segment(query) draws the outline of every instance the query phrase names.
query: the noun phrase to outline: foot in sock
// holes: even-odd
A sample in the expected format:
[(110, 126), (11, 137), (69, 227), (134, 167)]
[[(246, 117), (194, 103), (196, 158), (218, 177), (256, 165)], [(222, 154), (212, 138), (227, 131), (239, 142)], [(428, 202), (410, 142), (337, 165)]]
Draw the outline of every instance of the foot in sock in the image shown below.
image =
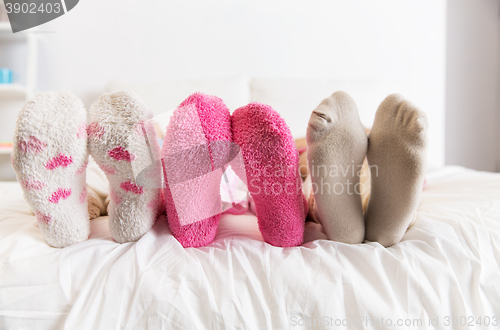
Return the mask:
[(233, 141), (241, 147), (245, 165), (246, 176), (249, 190), (255, 204), (259, 227), (265, 241), (276, 246), (286, 247), (300, 245), (303, 241), (305, 219), (307, 212), (307, 205), (301, 191), (301, 179), (298, 166), (299, 157), (290, 131), (284, 120), (270, 106), (254, 103), (235, 110), (232, 116)]
[(387, 247), (400, 242), (404, 234), (414, 218), (418, 205), (423, 184), (425, 167), (425, 152), (427, 121), (424, 113), (407, 101), (400, 95), (394, 94), (389, 96), (382, 102), (377, 111), (372, 129), (369, 134), (369, 145), (367, 157), (371, 172), (372, 188), (367, 210), (365, 215), (366, 233), (365, 238), (370, 241), (377, 242)]
[(12, 157), (12, 163), (18, 179), (22, 186), (25, 198), (33, 210), (35, 214), (44, 239), (53, 247), (64, 247), (87, 239), (90, 231), (89, 218), (87, 207), (86, 166), (88, 161), (86, 123), (86, 112), (82, 102), (73, 94), (66, 92), (47, 92), (39, 94), (25, 104), (18, 117), (14, 139), (14, 149)]
[(164, 189), (167, 217), (170, 229), (175, 238), (185, 247), (199, 247), (204, 246), (212, 242), (215, 236), (222, 211), (222, 204), (220, 194), (220, 183), (224, 169), (227, 163), (232, 139), (230, 114), (229, 110), (220, 98), (200, 93), (195, 93), (182, 102), (174, 112), (167, 128), (161, 154), (166, 184)]
[(363, 214), (360, 195), (363, 188), (359, 183), (361, 167), (367, 151), (367, 138), (365, 130), (361, 124), (355, 102), (347, 93), (339, 91), (322, 101), (320, 105), (312, 112), (307, 130), (308, 160), (309, 174), (311, 175), (313, 196), (316, 207), (314, 211), (313, 218), (322, 224), (329, 239), (346, 243), (362, 243), (365, 234)]
[[(161, 192), (161, 163), (153, 161), (159, 159), (159, 147), (155, 138), (154, 127), (147, 122), (152, 116), (145, 104), (132, 92), (117, 92), (103, 95), (92, 105), (90, 112), (90, 123), (88, 131), (89, 147), (92, 157), (107, 176), (109, 182), (111, 200), (108, 208), (110, 233), (115, 240), (120, 243), (135, 241), (151, 228), (155, 221), (162, 205)], [(146, 184), (145, 180), (139, 180), (139, 173), (145, 174), (148, 182), (154, 184)]]

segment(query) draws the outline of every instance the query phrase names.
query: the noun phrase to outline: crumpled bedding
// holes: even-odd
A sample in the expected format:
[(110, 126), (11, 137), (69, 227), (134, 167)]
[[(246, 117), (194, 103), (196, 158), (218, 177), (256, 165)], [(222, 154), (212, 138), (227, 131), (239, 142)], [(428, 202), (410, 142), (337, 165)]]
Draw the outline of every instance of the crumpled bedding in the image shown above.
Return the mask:
[[(280, 248), (263, 243), (254, 214), (223, 214), (215, 241), (207, 247), (185, 249), (171, 236), (164, 217), (160, 217), (154, 227), (136, 243), (119, 244), (113, 241), (107, 227), (107, 216), (92, 220), (90, 240), (62, 249), (53, 248), (45, 243), (18, 183), (0, 182), (0, 329), (230, 329), (393, 328), (426, 329), (440, 328), (467, 329), (473, 321), (476, 328), (499, 328), (500, 310), (500, 175), (469, 170), (457, 167), (448, 167), (429, 173), (415, 224), (409, 229), (401, 243), (387, 249), (376, 243), (350, 245), (324, 240), (309, 241), (300, 247)], [(308, 237), (321, 236), (321, 226), (307, 223)]]

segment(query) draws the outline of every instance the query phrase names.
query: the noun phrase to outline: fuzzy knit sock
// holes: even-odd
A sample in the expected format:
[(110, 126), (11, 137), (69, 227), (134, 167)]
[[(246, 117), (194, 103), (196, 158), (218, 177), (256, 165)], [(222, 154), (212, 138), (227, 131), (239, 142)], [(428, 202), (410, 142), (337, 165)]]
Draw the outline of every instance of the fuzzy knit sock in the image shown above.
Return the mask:
[(173, 114), (167, 128), (161, 154), (166, 184), (164, 189), (167, 217), (170, 229), (175, 238), (185, 247), (199, 247), (204, 246), (212, 242), (215, 236), (222, 211), (222, 203), (220, 193), (220, 184), (224, 169), (229, 159), (230, 147), (232, 139), (230, 115), (228, 108), (220, 98), (200, 93), (195, 93), (182, 102)]
[(425, 161), (426, 130), (428, 125), (425, 114), (397, 93), (387, 97), (381, 104), (377, 110), (373, 127), (369, 134), (369, 145), (367, 157), (371, 173), (372, 186), (371, 195), (365, 215), (366, 231), (366, 240), (377, 242), (387, 247), (400, 242), (404, 234), (414, 218), (419, 202), (424, 179)]
[(360, 195), (363, 188), (360, 184), (360, 173), (367, 148), (367, 138), (365, 130), (360, 121), (356, 105), (352, 98), (345, 92), (339, 91), (322, 101), (320, 105), (312, 112), (307, 130), (308, 158), (308, 165), (312, 183), (312, 192), (314, 200), (313, 217), (322, 224), (329, 239), (346, 243), (362, 243), (364, 236), (364, 221)]
[(18, 179), (22, 186), (25, 198), (35, 213), (41, 232), (47, 243), (54, 247), (65, 247), (71, 244), (84, 241), (88, 238), (90, 229), (87, 205), (86, 168), (88, 161), (86, 125), (86, 111), (81, 101), (71, 93), (65, 92), (46, 92), (39, 94), (25, 104), (19, 114), (14, 137), (14, 150), (12, 156), (12, 164)]
[(248, 188), (255, 204), (259, 227), (265, 241), (275, 246), (287, 247), (300, 245), (303, 241), (305, 219), (307, 212), (307, 204), (301, 190), (301, 179), (299, 171), (299, 157), (290, 130), (283, 119), (269, 106), (257, 103), (253, 103), (235, 110), (232, 116), (233, 141), (241, 147), (245, 165), (245, 169)]
[[(155, 138), (154, 127), (149, 120), (152, 116), (144, 103), (133, 92), (117, 92), (102, 95), (92, 106), (90, 112), (90, 118), (91, 122), (88, 130), (89, 148), (92, 157), (106, 175), (109, 182), (111, 200), (108, 207), (110, 232), (115, 240), (120, 243), (136, 241), (153, 226), (162, 207), (161, 188), (161, 167), (159, 161), (159, 146)], [(144, 177), (148, 180), (139, 180)]]

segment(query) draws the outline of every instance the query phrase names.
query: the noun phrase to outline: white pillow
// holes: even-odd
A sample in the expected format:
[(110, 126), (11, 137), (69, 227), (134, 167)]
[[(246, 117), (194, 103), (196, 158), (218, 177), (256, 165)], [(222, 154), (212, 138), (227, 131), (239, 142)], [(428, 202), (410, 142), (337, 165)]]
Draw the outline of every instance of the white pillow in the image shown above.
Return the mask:
[(369, 82), (347, 81), (337, 81), (324, 79), (304, 78), (257, 78), (250, 81), (251, 93), (251, 101), (263, 103), (270, 105), (283, 117), (290, 128), (294, 138), (298, 138), (305, 137), (306, 133), (307, 125), (311, 112), (316, 108), (323, 99), (329, 96), (334, 92), (339, 90), (343, 90), (350, 94), (355, 100), (359, 110), (362, 123), (367, 127), (371, 127), (376, 109), (378, 105), (383, 99), (376, 95), (376, 91), (373, 87), (373, 83)]

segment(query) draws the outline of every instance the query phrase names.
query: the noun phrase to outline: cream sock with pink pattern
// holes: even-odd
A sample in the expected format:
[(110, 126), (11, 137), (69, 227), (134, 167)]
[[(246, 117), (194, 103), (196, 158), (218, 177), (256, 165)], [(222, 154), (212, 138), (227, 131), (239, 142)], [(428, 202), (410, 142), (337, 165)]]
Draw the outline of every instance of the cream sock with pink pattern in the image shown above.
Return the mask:
[(12, 164), (18, 179), (22, 186), (25, 198), (35, 213), (42, 235), (51, 246), (58, 247), (63, 247), (86, 240), (89, 234), (89, 217), (87, 205), (86, 168), (88, 161), (86, 121), (86, 112), (82, 103), (77, 97), (68, 92), (47, 92), (39, 94), (25, 104), (19, 114), (14, 137), (14, 150), (12, 156)]
[(148, 120), (153, 117), (144, 103), (133, 92), (117, 92), (102, 95), (92, 106), (90, 110), (91, 122), (88, 129), (89, 147), (92, 157), (105, 173), (109, 181), (111, 201), (108, 208), (110, 230), (113, 237), (117, 242), (123, 243), (137, 240), (152, 227), (163, 205), (160, 191), (161, 185), (161, 164), (153, 160), (159, 160), (159, 146), (155, 138), (155, 132), (152, 123)]

